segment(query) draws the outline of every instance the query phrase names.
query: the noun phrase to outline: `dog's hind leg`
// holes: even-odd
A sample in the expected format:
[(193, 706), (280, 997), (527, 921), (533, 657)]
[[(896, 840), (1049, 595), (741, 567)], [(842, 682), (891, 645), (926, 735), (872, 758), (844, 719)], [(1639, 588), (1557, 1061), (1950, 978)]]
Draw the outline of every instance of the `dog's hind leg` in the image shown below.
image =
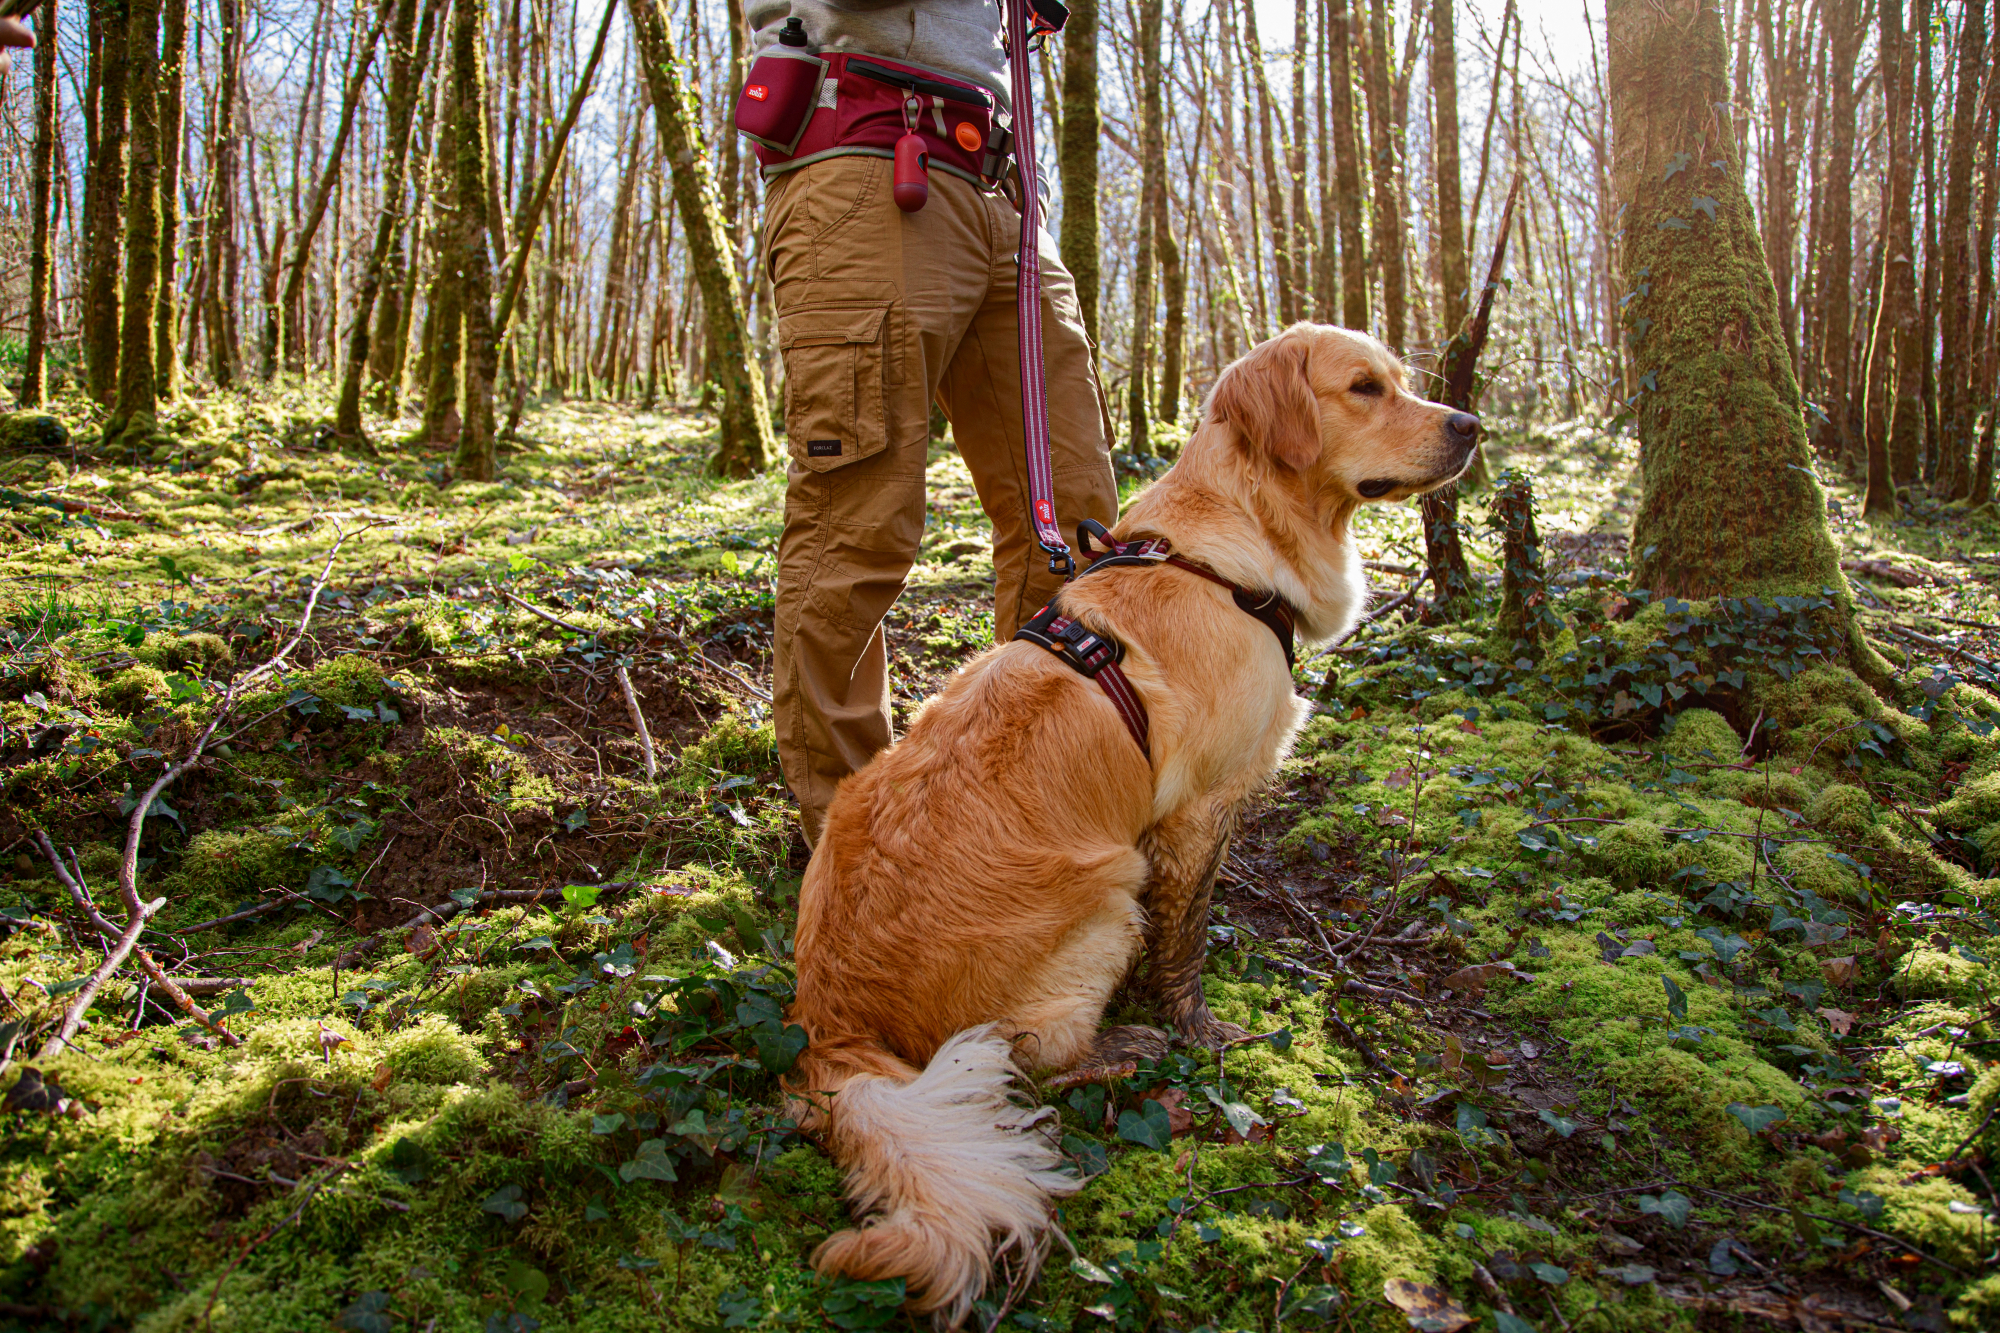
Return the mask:
[(1199, 980), (1206, 953), (1207, 920), (1213, 889), (1234, 829), (1235, 806), (1207, 802), (1177, 812), (1156, 826), (1146, 837), (1153, 873), (1143, 902), (1148, 915), (1146, 938), (1147, 964), (1141, 986), (1169, 1022), (1191, 1044), (1220, 1048), (1249, 1034), (1242, 1027), (1216, 1019), (1210, 1011)]
[(1169, 1051), (1169, 1036), (1159, 1029), (1141, 1026), (1117, 1026), (1098, 1034), (1088, 1055), (1082, 1063), (1047, 1080), (1044, 1086), (1051, 1090), (1060, 1090), (1094, 1082), (1107, 1082), (1136, 1073), (1141, 1059), (1158, 1059)]

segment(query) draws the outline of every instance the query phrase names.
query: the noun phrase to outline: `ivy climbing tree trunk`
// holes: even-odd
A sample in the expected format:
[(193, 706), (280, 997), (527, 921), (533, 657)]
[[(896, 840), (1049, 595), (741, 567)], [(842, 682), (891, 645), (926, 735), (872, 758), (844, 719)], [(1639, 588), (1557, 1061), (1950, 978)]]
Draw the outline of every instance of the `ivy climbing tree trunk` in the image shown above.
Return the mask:
[(1063, 34), (1062, 113), (1059, 159), (1063, 198), (1060, 225), (1060, 250), (1065, 266), (1074, 278), (1085, 329), (1094, 349), (1098, 345), (1100, 296), (1098, 188), (1098, 156), (1101, 128), (1098, 104), (1098, 0), (1074, 0)]
[(700, 290), (714, 355), (708, 373), (721, 383), (720, 441), (710, 466), (719, 475), (741, 477), (763, 470), (775, 448), (762, 375), (752, 356), (744, 310), (729, 258), (732, 253), (721, 215), (714, 176), (703, 141), (699, 111), (690, 98), (666, 14), (658, 0), (636, 0), (627, 8), (651, 93), (661, 149), (671, 170), (673, 191), (686, 240), (689, 262)]
[(1610, 0), (1608, 16), (1614, 186), (1625, 219), (1621, 263), (1629, 303), (1625, 323), (1637, 403), (1644, 493), (1633, 531), (1634, 586), (1681, 597), (1819, 594), (1830, 587), (1851, 627), (1850, 600), (1826, 521), (1825, 497), (1813, 473), (1800, 397), (1728, 110), (1727, 50), (1718, 12), (1701, 0)]
[(1972, 499), (1974, 476), (1971, 456), (1974, 432), (1973, 395), (1975, 353), (1972, 342), (1975, 263), (1972, 248), (1973, 179), (1980, 118), (1980, 88), (1987, 69), (1985, 0), (1967, 0), (1962, 12), (1952, 120), (1944, 174), (1944, 205), (1940, 243), (1942, 265), (1938, 311), (1941, 351), (1937, 372), (1939, 429), (1933, 445), (1938, 455), (1938, 489), (1946, 499)]
[(160, 0), (130, 0), (125, 36), (130, 128), (128, 172), (124, 196), (125, 243), (122, 324), (115, 406), (103, 431), (106, 444), (147, 448), (157, 427), (157, 402), (153, 352), (161, 264), (159, 190), (161, 145), (159, 91)]
[[(49, 300), (49, 280), (52, 269), (51, 216), (58, 92), (55, 74), (58, 57), (57, 42), (52, 38), (41, 41), (36, 51), (34, 82), (34, 136), (31, 151), (31, 202), (33, 217), (30, 245), (28, 331), (19, 401), (23, 407), (41, 406), (46, 393), (45, 357)], [(57, 0), (44, 0), (40, 23), (48, 34), (55, 34)]]

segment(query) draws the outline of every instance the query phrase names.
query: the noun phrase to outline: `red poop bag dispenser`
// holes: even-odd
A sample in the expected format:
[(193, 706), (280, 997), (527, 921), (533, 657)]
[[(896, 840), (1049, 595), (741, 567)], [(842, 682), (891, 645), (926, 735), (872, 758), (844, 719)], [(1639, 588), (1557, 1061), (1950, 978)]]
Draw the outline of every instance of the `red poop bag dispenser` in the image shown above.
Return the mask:
[(807, 39), (802, 20), (791, 16), (778, 36), (778, 43), (765, 50), (752, 65), (734, 111), (734, 126), (749, 139), (786, 155), (793, 154), (818, 105), (819, 90), (829, 64), (805, 49)]
[(922, 209), (928, 200), (928, 155), (923, 137), (914, 131), (904, 133), (895, 145), (892, 196), (898, 208), (907, 213), (913, 213)]

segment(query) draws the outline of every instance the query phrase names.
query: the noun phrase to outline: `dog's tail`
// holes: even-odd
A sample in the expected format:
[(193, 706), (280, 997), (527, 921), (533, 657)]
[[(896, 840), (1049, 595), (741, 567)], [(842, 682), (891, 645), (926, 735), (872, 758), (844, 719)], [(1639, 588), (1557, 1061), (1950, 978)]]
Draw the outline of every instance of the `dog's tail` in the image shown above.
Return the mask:
[(818, 1271), (866, 1280), (906, 1279), (912, 1312), (933, 1314), (944, 1327), (957, 1326), (988, 1283), (995, 1254), (1015, 1250), (1020, 1281), (1033, 1274), (1049, 1246), (1050, 1198), (1074, 1192), (1079, 1182), (1057, 1168), (1060, 1161), (1041, 1126), (1053, 1111), (1023, 1107), (1010, 1098), (1018, 1077), (1009, 1042), (987, 1026), (964, 1030), (943, 1044), (922, 1072), (899, 1061), (853, 1057), (836, 1042), (810, 1047), (804, 1081), (820, 1096), (809, 1095), (831, 1151), (847, 1174), (847, 1193), (858, 1214), (874, 1214), (858, 1228), (834, 1234), (813, 1255)]

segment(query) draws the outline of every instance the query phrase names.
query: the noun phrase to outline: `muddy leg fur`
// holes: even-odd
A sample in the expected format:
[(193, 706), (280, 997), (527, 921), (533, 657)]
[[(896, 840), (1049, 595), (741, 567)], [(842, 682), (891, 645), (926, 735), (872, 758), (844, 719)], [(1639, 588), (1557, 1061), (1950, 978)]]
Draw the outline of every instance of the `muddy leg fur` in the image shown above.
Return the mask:
[(1161, 822), (1147, 838), (1152, 874), (1143, 902), (1147, 915), (1145, 943), (1146, 966), (1139, 987), (1162, 1015), (1190, 1044), (1218, 1048), (1249, 1035), (1242, 1027), (1215, 1019), (1207, 1005), (1199, 979), (1206, 953), (1207, 920), (1213, 888), (1235, 826), (1234, 807), (1198, 806)]
[(1077, 1066), (1047, 1080), (1044, 1086), (1051, 1090), (1060, 1090), (1095, 1082), (1108, 1082), (1135, 1073), (1141, 1059), (1158, 1059), (1169, 1050), (1169, 1036), (1159, 1029), (1140, 1026), (1118, 1026), (1098, 1034), (1089, 1056)]

